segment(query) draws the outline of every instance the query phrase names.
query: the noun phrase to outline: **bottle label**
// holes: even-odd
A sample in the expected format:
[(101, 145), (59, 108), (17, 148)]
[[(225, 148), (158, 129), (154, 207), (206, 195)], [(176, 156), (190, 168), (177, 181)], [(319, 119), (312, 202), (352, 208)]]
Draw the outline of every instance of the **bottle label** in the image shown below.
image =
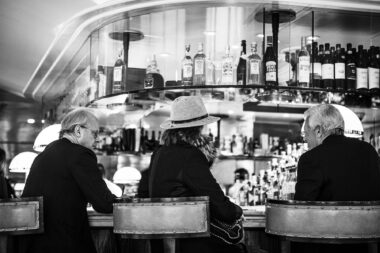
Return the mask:
[(276, 78), (276, 62), (274, 61), (267, 61), (266, 64), (266, 81), (272, 81), (276, 82), (277, 81)]
[(368, 89), (368, 68), (356, 68), (356, 79), (357, 83), (356, 88), (359, 89), (363, 88), (364, 89)]
[(374, 89), (379, 88), (379, 69), (377, 68), (373, 68), (369, 67), (368, 69), (369, 85), (369, 89)]
[(227, 62), (223, 64), (222, 69), (222, 84), (231, 83), (233, 82), (233, 67), (231, 63), (229, 62)]
[(314, 74), (314, 78), (316, 78), (320, 79), (322, 75), (322, 64), (319, 62), (314, 62), (313, 65), (313, 70), (311, 71), (315, 71), (312, 73)]
[(334, 79), (334, 65), (330, 63), (326, 64), (322, 64), (322, 79)]
[(250, 74), (253, 75), (258, 75), (259, 73), (259, 67), (260, 69), (259, 63), (258, 61), (254, 61), (254, 60), (250, 62)]
[(192, 76), (192, 65), (188, 63), (184, 63), (186, 64), (183, 64), (183, 78), (191, 78)]
[(116, 82), (121, 82), (122, 80), (122, 66), (117, 66), (119, 67), (114, 67), (113, 77), (113, 81)]
[(202, 59), (195, 59), (194, 62), (194, 74), (197, 75), (203, 75), (204, 73), (204, 60)]
[(335, 79), (345, 79), (345, 64), (343, 63), (335, 63)]
[(307, 83), (309, 82), (310, 74), (310, 57), (306, 56), (301, 56), (300, 58), (299, 56), (298, 70), (299, 76), (298, 80), (302, 83)]
[(356, 80), (356, 67), (355, 63), (349, 63), (348, 65), (347, 63), (346, 69), (347, 79), (354, 80)]

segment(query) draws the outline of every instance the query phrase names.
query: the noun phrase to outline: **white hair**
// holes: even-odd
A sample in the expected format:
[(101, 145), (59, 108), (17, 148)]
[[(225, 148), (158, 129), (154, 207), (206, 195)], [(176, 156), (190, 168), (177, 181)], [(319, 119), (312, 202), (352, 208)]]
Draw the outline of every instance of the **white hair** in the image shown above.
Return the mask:
[(338, 109), (336, 109), (333, 105), (329, 104), (322, 104), (311, 107), (304, 113), (305, 121), (309, 128), (313, 129), (318, 126), (320, 126), (322, 134), (325, 138), (331, 131), (339, 130), (344, 131), (344, 120), (341, 114)]

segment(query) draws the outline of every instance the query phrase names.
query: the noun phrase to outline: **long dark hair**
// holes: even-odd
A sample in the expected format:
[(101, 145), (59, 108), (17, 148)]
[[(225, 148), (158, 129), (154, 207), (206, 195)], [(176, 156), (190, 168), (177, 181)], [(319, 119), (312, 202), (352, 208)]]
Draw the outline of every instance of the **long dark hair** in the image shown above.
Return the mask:
[(203, 126), (197, 126), (195, 127), (184, 128), (172, 129), (168, 129), (163, 133), (161, 141), (161, 145), (168, 146), (183, 143), (188, 144), (197, 148), (204, 154), (209, 162), (213, 162), (216, 156), (216, 150), (210, 138), (201, 134)]

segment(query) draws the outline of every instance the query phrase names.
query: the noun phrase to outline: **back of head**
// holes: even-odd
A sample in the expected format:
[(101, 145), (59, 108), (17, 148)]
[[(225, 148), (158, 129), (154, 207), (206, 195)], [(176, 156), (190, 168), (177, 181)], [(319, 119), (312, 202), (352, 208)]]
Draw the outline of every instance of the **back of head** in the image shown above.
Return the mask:
[(99, 124), (96, 117), (89, 109), (85, 108), (79, 108), (72, 111), (65, 115), (61, 123), (60, 139), (65, 133), (72, 133), (73, 130), (76, 125), (85, 126), (93, 126), (97, 129)]
[(338, 130), (343, 133), (344, 129), (344, 120), (341, 114), (338, 109), (336, 109), (333, 105), (329, 104), (320, 104), (310, 108), (304, 113), (305, 117), (305, 121), (309, 128), (313, 129), (318, 126), (320, 126), (323, 136), (326, 137), (333, 131)]
[(2, 163), (5, 162), (6, 158), (6, 154), (4, 150), (0, 148), (0, 167)]

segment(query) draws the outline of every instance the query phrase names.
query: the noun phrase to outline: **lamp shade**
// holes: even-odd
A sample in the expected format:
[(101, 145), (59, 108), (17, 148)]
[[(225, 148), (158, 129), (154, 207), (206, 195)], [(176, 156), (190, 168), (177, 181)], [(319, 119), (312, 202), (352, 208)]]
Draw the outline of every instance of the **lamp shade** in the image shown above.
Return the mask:
[(113, 177), (113, 182), (117, 184), (123, 184), (138, 183), (141, 178), (141, 173), (136, 168), (132, 167), (122, 167), (116, 171)]
[(36, 138), (35, 143), (34, 141), (33, 149), (38, 152), (42, 152), (45, 148), (47, 145), (56, 140), (58, 140), (59, 136), (59, 133), (61, 129), (61, 124), (54, 124), (45, 128), (40, 132)]
[(20, 153), (13, 158), (9, 166), (10, 173), (11, 172), (16, 173), (28, 173), (33, 162), (35, 158), (38, 154), (34, 152), (24, 152)]
[(338, 109), (342, 116), (344, 120), (345, 126), (344, 131), (344, 135), (348, 137), (356, 138), (360, 138), (363, 136), (364, 132), (363, 126), (358, 116), (350, 109), (344, 106), (333, 104), (334, 107)]

